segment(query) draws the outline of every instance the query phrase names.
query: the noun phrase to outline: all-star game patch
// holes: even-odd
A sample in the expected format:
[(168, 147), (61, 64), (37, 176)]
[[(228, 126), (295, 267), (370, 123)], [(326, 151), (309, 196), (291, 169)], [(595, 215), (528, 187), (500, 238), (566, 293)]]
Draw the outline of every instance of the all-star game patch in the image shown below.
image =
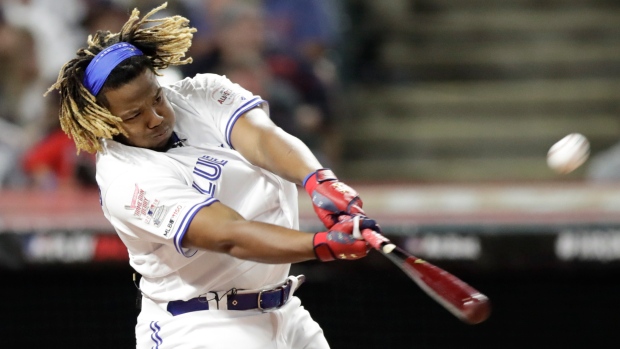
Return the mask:
[(168, 220), (166, 217), (171, 210), (171, 206), (166, 206), (160, 203), (160, 199), (149, 199), (145, 190), (141, 189), (136, 183), (130, 206), (125, 204), (125, 209), (133, 211), (133, 216), (140, 218), (144, 223), (153, 225), (159, 228), (165, 222), (164, 226), (166, 229), (164, 236), (167, 235), (174, 225), (182, 208), (182, 205), (177, 205), (172, 213), (171, 217)]
[(233, 102), (237, 94), (231, 89), (223, 86), (215, 89), (214, 90), (211, 94), (211, 98), (219, 104), (222, 105), (231, 105)]

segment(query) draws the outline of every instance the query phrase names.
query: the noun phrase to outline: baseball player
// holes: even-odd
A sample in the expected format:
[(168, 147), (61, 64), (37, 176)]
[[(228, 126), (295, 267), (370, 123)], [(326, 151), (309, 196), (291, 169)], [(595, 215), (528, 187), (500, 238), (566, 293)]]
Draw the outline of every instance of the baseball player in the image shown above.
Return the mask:
[[(303, 143), (279, 129), (268, 118), (268, 103), (220, 75), (200, 74), (168, 86), (160, 86), (156, 73), (169, 66), (189, 63), (192, 59), (184, 59), (195, 29), (189, 27), (187, 19), (179, 16), (150, 19), (164, 4), (140, 18), (136, 9), (119, 33), (99, 32), (88, 39), (88, 45), (61, 69), (58, 80), (49, 90), (59, 89), (62, 100), (60, 118), (63, 129), (74, 141), (79, 150), (97, 153), (97, 176), (103, 212), (127, 247), (131, 265), (141, 276), (142, 305), (135, 330), (136, 348), (329, 348), (323, 332), (293, 294), (303, 281), (303, 276), (289, 276), (290, 264), (315, 259), (322, 261), (362, 258), (368, 253), (368, 244), (360, 237), (360, 230), (380, 228), (365, 216), (358, 194), (321, 165)], [(316, 212), (328, 230), (314, 234), (298, 231), (297, 185), (302, 185), (310, 195)]]

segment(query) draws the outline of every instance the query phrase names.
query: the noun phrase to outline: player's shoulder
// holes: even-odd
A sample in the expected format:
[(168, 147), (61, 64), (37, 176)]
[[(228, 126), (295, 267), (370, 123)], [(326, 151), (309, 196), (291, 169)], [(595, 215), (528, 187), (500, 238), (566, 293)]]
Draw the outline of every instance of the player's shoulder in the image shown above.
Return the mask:
[(209, 73), (204, 74), (198, 74), (192, 77), (187, 77), (171, 85), (163, 86), (165, 95), (171, 103), (182, 109), (191, 110), (200, 109), (200, 106), (211, 101), (215, 98), (220, 98), (215, 94), (225, 86), (233, 84), (225, 77), (220, 75)]
[(204, 90), (213, 88), (219, 86), (222, 82), (226, 82), (229, 80), (224, 76), (220, 75), (211, 73), (201, 73), (196, 75), (192, 77), (185, 77), (184, 79), (180, 80), (173, 84), (167, 86), (168, 90), (183, 94), (183, 93), (194, 90)]
[(101, 188), (106, 188), (120, 179), (124, 179), (133, 181), (151, 177), (155, 174), (164, 173), (166, 168), (165, 163), (162, 158), (166, 156), (150, 150), (137, 147), (132, 147), (110, 140), (103, 140), (104, 145), (103, 150), (97, 153), (96, 170), (97, 180)]
[(145, 160), (147, 154), (144, 148), (128, 146), (110, 139), (102, 139), (102, 150), (97, 153), (97, 162), (99, 167), (100, 164), (104, 166), (109, 165), (124, 165), (124, 167), (128, 167), (138, 166)]

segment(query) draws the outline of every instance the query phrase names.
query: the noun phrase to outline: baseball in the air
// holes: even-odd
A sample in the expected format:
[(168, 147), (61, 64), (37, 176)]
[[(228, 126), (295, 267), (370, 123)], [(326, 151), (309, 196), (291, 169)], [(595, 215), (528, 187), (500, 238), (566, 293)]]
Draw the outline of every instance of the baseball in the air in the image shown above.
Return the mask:
[(571, 133), (552, 145), (547, 154), (547, 163), (549, 167), (558, 173), (563, 174), (567, 174), (573, 171), (583, 164), (587, 160), (590, 153), (590, 145), (588, 139), (580, 133)]

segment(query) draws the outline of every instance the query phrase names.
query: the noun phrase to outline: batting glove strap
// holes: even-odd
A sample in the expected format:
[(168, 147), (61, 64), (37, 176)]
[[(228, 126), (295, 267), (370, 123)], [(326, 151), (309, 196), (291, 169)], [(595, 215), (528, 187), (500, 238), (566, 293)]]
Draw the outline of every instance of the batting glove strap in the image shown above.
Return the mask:
[[(334, 181), (338, 180), (332, 170), (328, 168), (322, 168), (324, 169), (319, 169), (313, 172), (307, 176), (304, 180), (303, 185), (306, 190), (310, 192), (317, 185), (326, 181)], [(309, 189), (308, 186), (313, 186)]]
[(342, 215), (364, 214), (362, 207), (363, 203), (357, 192), (347, 185), (339, 181), (330, 169), (320, 169), (308, 176), (304, 182), (304, 188), (311, 197), (314, 211), (328, 229), (338, 222), (338, 217)]
[(337, 260), (353, 260), (365, 257), (367, 254), (370, 246), (363, 240), (356, 239), (349, 234), (337, 231), (329, 231), (327, 232), (320, 232), (315, 234), (313, 241), (315, 257), (319, 260), (325, 262)]

